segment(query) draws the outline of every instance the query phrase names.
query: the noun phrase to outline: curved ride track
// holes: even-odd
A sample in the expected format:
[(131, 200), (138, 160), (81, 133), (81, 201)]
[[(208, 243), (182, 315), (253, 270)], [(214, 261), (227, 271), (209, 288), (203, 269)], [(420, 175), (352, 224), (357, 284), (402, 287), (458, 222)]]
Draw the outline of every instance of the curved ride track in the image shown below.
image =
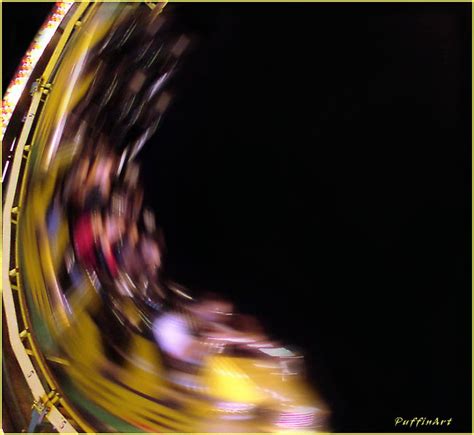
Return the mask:
[[(308, 388), (300, 374), (288, 369), (288, 361), (299, 361), (300, 356), (287, 352), (283, 372), (277, 346), (271, 359), (249, 358), (217, 354), (209, 355), (202, 374), (204, 390), (185, 394), (172, 387), (166, 379), (161, 353), (150, 336), (134, 329), (129, 334), (122, 365), (113, 364), (107, 357), (99, 319), (104, 308), (97, 276), (82, 267), (72, 283), (66, 261), (72, 249), (69, 215), (55, 198), (83, 149), (92, 150), (104, 135), (116, 145), (124, 165), (134, 160), (142, 147), (155, 131), (170, 100), (169, 84), (189, 41), (185, 35), (168, 28), (169, 18), (163, 3), (58, 3), (30, 49), (5, 96), (3, 107), (3, 267), (4, 361), (4, 387), (9, 393), (8, 415), (24, 429), (29, 417), (23, 403), (32, 403), (39, 424), (44, 418), (57, 432), (203, 432), (221, 430), (215, 423), (233, 417), (233, 432), (277, 431), (278, 427), (297, 430), (325, 431), (328, 411), (320, 397)], [(143, 317), (143, 308), (132, 301), (120, 310), (123, 321)], [(250, 408), (255, 417), (245, 414)]]

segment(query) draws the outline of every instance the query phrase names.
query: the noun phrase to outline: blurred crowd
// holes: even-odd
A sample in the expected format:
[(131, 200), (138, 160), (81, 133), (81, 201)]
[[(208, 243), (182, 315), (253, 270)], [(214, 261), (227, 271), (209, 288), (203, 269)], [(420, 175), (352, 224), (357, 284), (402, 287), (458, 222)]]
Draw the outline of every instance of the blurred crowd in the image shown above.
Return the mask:
[[(219, 295), (207, 293), (197, 295), (168, 279), (164, 262), (166, 246), (163, 232), (152, 209), (147, 205), (137, 155), (156, 129), (159, 121), (171, 98), (165, 85), (176, 70), (179, 58), (190, 42), (184, 35), (173, 35), (171, 44), (154, 35), (166, 26), (159, 14), (134, 21), (124, 12), (116, 29), (96, 51), (89, 70), (95, 74), (90, 89), (70, 114), (69, 136), (67, 140), (76, 145), (74, 159), (57, 189), (48, 219), (48, 231), (56, 231), (59, 225), (58, 208), (66, 214), (72, 243), (65, 259), (71, 292), (81, 287), (81, 277), (87, 276), (99, 296), (100, 303), (90, 314), (100, 330), (109, 367), (124, 365), (133, 335), (138, 335), (155, 342), (165, 369), (164, 377), (175, 388), (189, 392), (200, 388), (202, 370), (208, 357), (213, 355), (248, 356), (262, 363), (272, 376), (282, 368), (282, 376), (299, 374), (294, 363), (301, 357), (269, 340), (256, 317), (236, 313), (232, 303)], [(294, 407), (293, 411), (281, 413), (282, 427), (311, 426), (315, 411), (304, 408), (301, 412)], [(276, 388), (267, 393), (285, 406), (294, 404)], [(122, 80), (121, 74), (127, 74), (128, 80)], [(282, 384), (278, 388), (291, 390)]]
[(120, 158), (113, 148), (104, 144), (93, 153), (84, 153), (78, 158), (65, 179), (60, 194), (60, 201), (65, 205), (71, 229), (76, 267), (81, 267), (96, 278), (103, 305), (97, 320), (109, 341), (108, 349), (111, 360), (120, 363), (127, 344), (127, 333), (138, 332), (155, 340), (163, 356), (164, 361), (169, 370), (169, 379), (177, 384), (188, 385), (199, 380), (195, 377), (205, 357), (214, 352), (250, 352), (249, 343), (262, 342), (266, 339), (257, 320), (250, 316), (238, 315), (230, 302), (215, 294), (204, 294), (197, 298), (193, 297), (188, 290), (169, 281), (163, 271), (165, 246), (163, 234), (151, 209), (144, 205), (144, 195), (138, 163), (133, 160), (121, 165)]
[(234, 314), (232, 304), (215, 295), (202, 296), (198, 299), (187, 290), (169, 281), (164, 272), (165, 243), (162, 231), (153, 212), (146, 204), (137, 155), (155, 130), (171, 100), (170, 84), (177, 73), (182, 55), (190, 46), (190, 37), (171, 31), (170, 16), (164, 16), (155, 8), (152, 12), (128, 5), (119, 15), (116, 26), (91, 54), (88, 69), (94, 77), (89, 89), (70, 115), (68, 140), (77, 145), (75, 158), (56, 195), (55, 203), (66, 211), (73, 248), (67, 261), (72, 283), (85, 269), (95, 284), (103, 305), (94, 318), (106, 338), (106, 350), (110, 360), (121, 363), (126, 356), (126, 347), (133, 333), (144, 335), (156, 342), (171, 373), (195, 373), (207, 354), (238, 348), (238, 344), (261, 340), (263, 336), (257, 320)]
[(143, 208), (144, 193), (139, 180), (139, 170), (137, 164), (132, 162), (120, 173), (118, 156), (111, 150), (103, 148), (94, 156), (82, 156), (68, 178), (64, 187), (64, 200), (68, 208), (76, 255), (85, 268), (95, 270), (102, 282), (111, 283), (124, 295), (132, 297), (137, 294), (145, 295), (152, 299), (160, 293), (159, 284), (159, 274), (164, 246), (162, 236), (156, 226), (154, 215), (149, 209)]

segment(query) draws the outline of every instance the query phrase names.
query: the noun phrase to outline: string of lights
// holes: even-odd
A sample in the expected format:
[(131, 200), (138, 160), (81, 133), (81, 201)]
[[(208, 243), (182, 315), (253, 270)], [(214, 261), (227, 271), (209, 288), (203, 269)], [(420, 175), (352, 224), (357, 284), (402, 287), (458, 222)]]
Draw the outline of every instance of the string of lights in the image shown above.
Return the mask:
[(55, 33), (61, 22), (73, 4), (73, 2), (57, 2), (51, 13), (42, 26), (22, 59), (18, 68), (4, 95), (2, 103), (2, 120), (1, 139), (3, 140), (4, 135), (12, 115), (27, 83), (38, 61)]

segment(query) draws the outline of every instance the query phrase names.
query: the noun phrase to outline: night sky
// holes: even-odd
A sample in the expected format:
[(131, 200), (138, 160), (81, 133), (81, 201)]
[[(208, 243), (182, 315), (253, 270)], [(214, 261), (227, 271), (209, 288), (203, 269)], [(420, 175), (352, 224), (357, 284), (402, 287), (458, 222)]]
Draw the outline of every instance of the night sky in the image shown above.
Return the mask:
[[(453, 418), (448, 428), (418, 427), (419, 432), (471, 432), (471, 4), (187, 4), (175, 5), (178, 25), (195, 36), (195, 43), (172, 87), (177, 97), (142, 157), (148, 199), (165, 231), (168, 251), (166, 266), (170, 277), (193, 288), (219, 292), (235, 301), (241, 311), (259, 316), (272, 336), (305, 352), (310, 380), (319, 387), (333, 411), (333, 430), (340, 432), (395, 432), (395, 417)], [(4, 87), (49, 9), (45, 4), (25, 5), (3, 4)]]

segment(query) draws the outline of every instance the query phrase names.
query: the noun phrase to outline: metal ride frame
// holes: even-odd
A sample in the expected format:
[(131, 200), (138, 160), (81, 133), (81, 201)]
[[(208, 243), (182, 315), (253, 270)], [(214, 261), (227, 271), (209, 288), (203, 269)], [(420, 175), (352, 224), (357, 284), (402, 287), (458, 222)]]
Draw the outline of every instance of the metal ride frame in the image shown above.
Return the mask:
[[(13, 353), (33, 397), (33, 414), (32, 423), (47, 419), (58, 432), (69, 433), (78, 433), (71, 421), (83, 431), (94, 432), (93, 428), (78, 414), (61, 393), (59, 386), (52, 375), (33, 335), (24, 293), (21, 283), (21, 271), (18, 266), (18, 218), (21, 213), (31, 146), (30, 142), (40, 115), (48, 98), (49, 89), (71, 36), (80, 28), (81, 22), (97, 5), (93, 2), (81, 2), (61, 21), (62, 32), (44, 70), (30, 92), (32, 97), (15, 148), (3, 203), (2, 258), (2, 291), (4, 314), (8, 332), (8, 336)], [(152, 10), (156, 3), (145, 2)], [(17, 316), (17, 307), (22, 316)]]
[[(45, 417), (58, 432), (78, 433), (58, 407), (62, 407), (70, 417), (84, 430), (91, 430), (88, 426), (77, 414), (62, 396), (58, 392), (58, 386), (50, 374), (33, 336), (30, 332), (31, 326), (27, 313), (24, 294), (20, 282), (19, 276), (21, 272), (18, 267), (18, 248), (17, 243), (18, 219), (21, 212), (21, 190), (24, 185), (23, 179), (28, 161), (30, 147), (27, 142), (47, 98), (49, 84), (52, 80), (55, 67), (63, 52), (69, 39), (80, 24), (80, 20), (89, 8), (89, 2), (79, 4), (76, 10), (72, 13), (64, 27), (63, 32), (43, 73), (37, 81), (38, 85), (32, 93), (32, 98), (21, 133), (17, 142), (3, 207), (3, 257), (2, 272), (4, 313), (8, 330), (8, 334), (13, 352), (33, 397), (33, 410), (36, 411), (38, 421)], [(13, 290), (18, 293), (21, 315), (21, 319), (17, 319)], [(12, 233), (16, 234), (12, 244)]]
[[(92, 49), (110, 31), (105, 18), (117, 17), (101, 13), (103, 3), (76, 2), (67, 4), (68, 11), (55, 19), (62, 22), (49, 41), (48, 51), (29, 83), (38, 77), (29, 90), (18, 86), (14, 94), (18, 101), (22, 94), (22, 107), (15, 115), (16, 125), (9, 131), (11, 144), (9, 159), (4, 171), (9, 168), (3, 202), (3, 259), (2, 274), (4, 314), (11, 348), (7, 355), (16, 360), (27, 386), (17, 390), (32, 394), (33, 410), (28, 432), (32, 432), (45, 419), (60, 433), (96, 432), (98, 427), (114, 428), (120, 431), (171, 432), (190, 432), (192, 427), (207, 428), (201, 424), (196, 425), (196, 420), (209, 424), (217, 414), (223, 413), (222, 420), (239, 411), (232, 407), (226, 410), (226, 404), (238, 404), (257, 403), (258, 408), (285, 416), (286, 408), (278, 406), (278, 392), (264, 395), (254, 385), (253, 377), (263, 378), (260, 367), (250, 374), (253, 361), (237, 362), (230, 356), (216, 356), (203, 374), (207, 385), (217, 385), (211, 395), (202, 398), (189, 395), (181, 408), (154, 399), (162, 391), (172, 391), (173, 385), (161, 385), (146, 396), (147, 386), (161, 376), (135, 362), (144, 354), (157, 353), (156, 345), (137, 335), (131, 353), (134, 358), (115, 382), (107, 379), (99, 370), (103, 367), (83, 351), (91, 342), (91, 330), (83, 320), (80, 327), (70, 327), (69, 320), (80, 316), (69, 316), (59, 303), (49, 304), (48, 295), (56, 302), (64, 294), (58, 285), (49, 245), (40, 249), (36, 240), (50, 241), (44, 226), (48, 201), (42, 185), (45, 179), (54, 191), (56, 163), (62, 162), (61, 154), (68, 155), (68, 137), (63, 141), (63, 131), (69, 111), (88, 91), (92, 74), (86, 75), (86, 80), (79, 81), (89, 54), (95, 59)], [(324, 416), (325, 409), (311, 405), (308, 412), (306, 400), (300, 401), (300, 396), (306, 396), (306, 389), (299, 379), (293, 379), (290, 393), (300, 410), (293, 415), (298, 427), (302, 414), (305, 419), (318, 413)], [(68, 331), (79, 333), (81, 340), (73, 340), (70, 335), (55, 334), (56, 343), (61, 344), (59, 354), (52, 356), (42, 341), (41, 330), (66, 330), (52, 327), (68, 323)], [(85, 398), (91, 398), (100, 414), (92, 412), (73, 393), (86, 391)], [(159, 15), (166, 2), (141, 2)], [(264, 385), (274, 385), (274, 365), (269, 364)], [(64, 365), (58, 377), (47, 361)], [(58, 382), (63, 376), (79, 388), (69, 390), (66, 383)], [(4, 119), (13, 112), (7, 102)], [(274, 428), (279, 423), (271, 421), (262, 422)], [(35, 303), (46, 309), (35, 312)], [(35, 249), (26, 250), (32, 240)], [(55, 258), (64, 258), (59, 249)], [(24, 114), (23, 122), (18, 118)]]

